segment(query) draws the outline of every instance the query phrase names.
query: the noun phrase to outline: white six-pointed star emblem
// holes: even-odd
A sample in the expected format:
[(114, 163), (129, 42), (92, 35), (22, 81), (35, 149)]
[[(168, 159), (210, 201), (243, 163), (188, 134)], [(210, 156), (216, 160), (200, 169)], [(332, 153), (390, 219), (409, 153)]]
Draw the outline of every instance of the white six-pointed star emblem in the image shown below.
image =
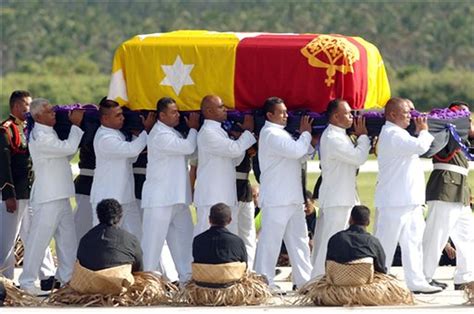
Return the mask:
[(165, 78), (161, 81), (160, 85), (171, 86), (176, 94), (179, 95), (181, 90), (184, 85), (195, 85), (191, 77), (190, 78), (190, 74), (195, 64), (184, 64), (182, 60), (179, 55), (176, 58), (173, 65), (160, 65), (165, 73)]

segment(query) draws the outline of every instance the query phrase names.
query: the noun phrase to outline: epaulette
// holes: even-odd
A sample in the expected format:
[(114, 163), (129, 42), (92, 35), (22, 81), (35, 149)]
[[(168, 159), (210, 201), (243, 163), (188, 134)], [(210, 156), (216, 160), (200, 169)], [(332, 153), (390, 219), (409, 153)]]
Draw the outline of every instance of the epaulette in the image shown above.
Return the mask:
[(9, 128), (13, 122), (11, 119), (6, 119), (8, 120), (3, 121), (1, 124), (0, 128)]

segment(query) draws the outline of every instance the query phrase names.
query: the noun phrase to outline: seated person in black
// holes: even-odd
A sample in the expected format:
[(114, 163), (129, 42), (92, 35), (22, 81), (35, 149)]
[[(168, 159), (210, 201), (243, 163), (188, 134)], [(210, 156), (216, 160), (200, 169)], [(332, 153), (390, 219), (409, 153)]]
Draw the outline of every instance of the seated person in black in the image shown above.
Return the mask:
[(245, 245), (242, 239), (225, 228), (231, 221), (231, 209), (225, 203), (218, 203), (210, 208), (209, 222), (211, 226), (208, 230), (196, 236), (193, 241), (193, 253), (194, 263), (211, 264), (220, 264), (232, 262), (247, 262), (247, 254)]
[(87, 232), (81, 239), (78, 247), (77, 258), (82, 267), (95, 271), (127, 264), (132, 264), (132, 272), (143, 271), (142, 251), (140, 243), (136, 237), (130, 233), (120, 228), (118, 225), (122, 217), (122, 206), (114, 199), (103, 199), (97, 206), (97, 215), (100, 223)]
[(349, 221), (350, 227), (346, 230), (340, 231), (331, 237), (328, 243), (327, 256), (326, 260), (331, 260), (340, 263), (345, 263), (367, 257), (372, 257), (374, 261), (374, 272), (387, 273), (387, 270), (385, 266), (385, 253), (378, 239), (366, 231), (366, 227), (370, 224), (370, 210), (365, 206), (357, 205), (353, 207)]

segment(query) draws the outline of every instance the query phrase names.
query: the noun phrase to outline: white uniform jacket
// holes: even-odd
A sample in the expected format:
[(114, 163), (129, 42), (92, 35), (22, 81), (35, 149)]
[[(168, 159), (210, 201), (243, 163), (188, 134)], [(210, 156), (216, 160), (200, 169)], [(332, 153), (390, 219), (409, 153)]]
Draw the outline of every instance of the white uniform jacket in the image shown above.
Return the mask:
[(413, 205), (421, 205), (425, 203), (425, 185), (423, 168), (419, 156), (428, 150), (434, 138), (428, 131), (421, 131), (418, 137), (413, 137), (404, 129), (388, 121), (387, 120), (381, 131), (378, 142), (378, 159), (379, 171), (375, 194), (375, 204), (377, 208), (397, 207)]
[(53, 128), (36, 122), (31, 132), (28, 145), (32, 159), (35, 178), (31, 192), (31, 202), (35, 204), (39, 204), (61, 199), (73, 197), (75, 193), (71, 168), (69, 160), (77, 151), (80, 141), (84, 132), (78, 127), (74, 125), (71, 128), (69, 136), (67, 140), (60, 140)]
[(196, 145), (197, 131), (191, 128), (186, 139), (184, 139), (179, 132), (159, 121), (154, 126), (149, 135), (147, 140), (148, 160), (146, 178), (143, 188), (141, 205), (143, 208), (168, 206), (176, 204), (182, 204), (189, 205), (191, 202), (191, 191), (187, 165), (187, 157), (195, 151)]
[(139, 136), (130, 142), (126, 141), (124, 135), (118, 130), (102, 126), (98, 129), (94, 139), (93, 144), (96, 157), (96, 165), (91, 190), (90, 199), (92, 204), (98, 203), (103, 199), (110, 198), (114, 198), (121, 204), (132, 203), (135, 199), (134, 190), (133, 163), (146, 145), (147, 135), (145, 131), (141, 132)]
[(235, 168), (242, 160), (247, 149), (256, 142), (254, 136), (248, 131), (243, 132), (238, 140), (231, 140), (219, 122), (211, 120), (205, 120), (197, 136), (198, 154), (197, 180), (196, 184), (194, 202), (196, 206), (211, 206), (219, 202), (223, 202), (230, 206), (236, 206), (237, 202), (236, 179), (236, 172)]
[(283, 206), (297, 204), (303, 204), (304, 200), (303, 196), (302, 181), (302, 163), (307, 161), (309, 154), (315, 151), (311, 145), (311, 134), (303, 131), (298, 140), (294, 140), (290, 134), (285, 130), (283, 126), (266, 121), (260, 133), (259, 140), (259, 148), (258, 159), (261, 172), (260, 179), (261, 186), (260, 190), (259, 203), (261, 207)]
[(356, 174), (358, 167), (362, 165), (367, 160), (370, 147), (370, 142), (367, 135), (362, 135), (358, 138), (356, 147), (346, 133), (345, 129), (329, 124), (321, 136), (320, 147), (320, 163), (322, 171), (322, 182), (319, 192), (319, 201), (322, 208), (349, 206), (359, 204), (359, 200), (356, 189)]

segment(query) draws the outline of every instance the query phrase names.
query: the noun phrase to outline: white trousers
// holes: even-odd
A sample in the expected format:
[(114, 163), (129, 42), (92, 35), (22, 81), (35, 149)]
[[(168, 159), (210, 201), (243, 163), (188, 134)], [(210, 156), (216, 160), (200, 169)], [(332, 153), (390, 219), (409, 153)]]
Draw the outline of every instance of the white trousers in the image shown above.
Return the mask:
[(450, 236), (456, 248), (456, 269), (454, 275), (454, 283), (459, 284), (466, 283), (474, 280), (474, 219), (471, 208), (460, 203), (440, 201), (428, 201), (428, 216), (426, 222), (426, 226), (423, 237), (423, 250), (424, 274), (428, 281), (431, 281), (437, 267), (442, 251)]
[[(159, 271), (168, 281), (173, 282), (178, 281), (179, 279), (178, 273), (175, 266), (167, 241), (165, 241), (163, 246), (161, 255), (160, 257), (159, 266), (152, 271)], [(136, 199), (137, 206), (138, 206), (141, 219), (143, 222), (143, 214), (144, 210), (141, 206), (141, 199)]]
[(78, 243), (81, 239), (93, 226), (93, 216), (96, 216), (96, 211), (92, 209), (92, 206), (90, 202), (90, 195), (76, 194), (75, 197), (77, 206), (74, 215), (74, 220), (75, 226), (76, 236)]
[(309, 242), (303, 205), (289, 205), (285, 206), (271, 207), (262, 208), (262, 214), (261, 229), (257, 246), (255, 265), (255, 272), (266, 276), (270, 286), (274, 284), (275, 269), (282, 242), (284, 239), (292, 267), (292, 276), (294, 283), (298, 288), (304, 285), (310, 278), (311, 270)]
[[(121, 204), (123, 211), (123, 216), (119, 224), (123, 229), (131, 233), (136, 236), (140, 242), (142, 235), (142, 223), (141, 214), (136, 201), (135, 200), (131, 202), (126, 204)], [(96, 213), (97, 203), (93, 203), (92, 205), (93, 217), (92, 215), (93, 221), (93, 226), (99, 225), (99, 221)]]
[(331, 207), (323, 209), (320, 209), (320, 214), (317, 220), (313, 238), (313, 250), (311, 258), (313, 269), (311, 274), (311, 278), (319, 278), (325, 274), (325, 265), (327, 253), (327, 247), (329, 240), (334, 234), (347, 228), (350, 215), (353, 206), (347, 206), (343, 207)]
[(423, 213), (423, 209), (421, 205), (414, 205), (410, 206), (389, 208), (377, 208), (379, 212), (375, 237), (378, 238), (385, 252), (386, 258), (386, 267), (389, 272), (397, 245), (399, 242), (402, 252), (402, 263), (407, 287), (412, 291), (428, 285), (423, 273), (423, 258), (422, 241), (425, 224)]
[(179, 281), (183, 283), (191, 279), (192, 248), (193, 234), (193, 226), (191, 214), (188, 206), (181, 204), (176, 204), (172, 206), (145, 208), (143, 214), (143, 235), (141, 243), (142, 244), (144, 269), (146, 271), (155, 271), (159, 266), (163, 247), (166, 239), (169, 246), (172, 258), (175, 263), (176, 270), (178, 271)]
[(33, 204), (33, 215), (29, 234), (25, 249), (25, 254), (23, 268), (23, 272), (19, 278), (20, 286), (27, 289), (33, 287), (44, 256), (45, 249), (48, 247), (53, 237), (55, 238), (56, 250), (58, 261), (58, 269), (55, 277), (63, 284), (67, 283), (71, 278), (77, 252), (77, 243), (74, 225), (74, 220), (72, 210), (69, 199), (61, 199), (41, 204)]
[(256, 251), (256, 236), (255, 221), (254, 217), (255, 207), (253, 202), (238, 202), (238, 206), (237, 221), (235, 225), (237, 226), (237, 233), (239, 237), (243, 240), (245, 244), (248, 257), (248, 269), (251, 270), (254, 268), (254, 262)]
[[(17, 238), (19, 234), (25, 247), (28, 237), (32, 213), (28, 200), (17, 200), (17, 210), (13, 213), (7, 212), (5, 202), (0, 202), (0, 237), (0, 272), (7, 278), (13, 280), (14, 276), (15, 258), (14, 250)], [(45, 251), (38, 275), (40, 279), (46, 279), (51, 276), (54, 276), (56, 269), (49, 245)]]

